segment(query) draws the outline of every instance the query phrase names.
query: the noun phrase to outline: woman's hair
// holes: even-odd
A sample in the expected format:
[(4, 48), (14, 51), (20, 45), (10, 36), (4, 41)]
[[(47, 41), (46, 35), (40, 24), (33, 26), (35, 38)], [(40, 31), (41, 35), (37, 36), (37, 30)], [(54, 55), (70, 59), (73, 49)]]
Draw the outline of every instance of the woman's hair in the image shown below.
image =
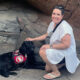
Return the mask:
[(65, 12), (64, 6), (60, 5), (58, 5), (54, 7), (53, 10), (56, 9), (62, 10), (61, 11), (62, 15), (64, 15), (64, 10)]

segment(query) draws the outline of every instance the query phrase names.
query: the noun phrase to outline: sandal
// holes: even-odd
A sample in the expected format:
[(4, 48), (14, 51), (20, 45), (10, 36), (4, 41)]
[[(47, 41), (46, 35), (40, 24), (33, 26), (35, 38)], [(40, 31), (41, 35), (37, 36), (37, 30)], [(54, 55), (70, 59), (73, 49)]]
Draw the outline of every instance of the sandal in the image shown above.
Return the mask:
[(49, 73), (45, 75), (44, 74), (43, 78), (51, 80), (49, 79), (52, 79), (58, 78), (62, 75), (58, 75), (58, 76), (54, 74), (50, 73)]

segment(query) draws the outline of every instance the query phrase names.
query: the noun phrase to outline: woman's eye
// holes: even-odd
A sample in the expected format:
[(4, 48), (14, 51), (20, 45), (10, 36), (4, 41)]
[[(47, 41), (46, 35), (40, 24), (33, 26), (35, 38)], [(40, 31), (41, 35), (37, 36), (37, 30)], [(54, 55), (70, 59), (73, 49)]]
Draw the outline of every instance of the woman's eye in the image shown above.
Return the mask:
[(55, 13), (52, 14), (55, 15)]
[(60, 16), (60, 14), (56, 14), (59, 16)]

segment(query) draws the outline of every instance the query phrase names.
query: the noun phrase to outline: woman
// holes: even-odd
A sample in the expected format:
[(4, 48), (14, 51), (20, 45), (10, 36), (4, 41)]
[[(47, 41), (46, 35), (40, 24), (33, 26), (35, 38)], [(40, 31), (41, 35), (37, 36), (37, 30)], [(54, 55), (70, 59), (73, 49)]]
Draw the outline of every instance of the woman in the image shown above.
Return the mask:
[[(50, 39), (50, 43), (48, 44), (46, 44), (41, 47), (39, 52), (41, 57), (46, 64), (45, 69), (45, 70), (50, 73), (44, 75), (43, 77), (46, 79), (53, 79), (61, 76), (61, 74), (57, 65), (59, 65), (60, 62), (61, 64), (61, 61), (65, 59), (65, 64), (62, 64), (61, 66), (65, 65), (67, 69), (70, 73), (74, 73), (76, 69), (80, 62), (77, 57), (76, 52), (76, 46), (74, 36), (73, 31), (70, 25), (64, 20), (63, 21), (64, 11), (64, 7), (59, 5), (57, 6), (53, 9), (52, 16), (52, 21), (49, 26), (46, 34), (43, 35), (35, 38), (27, 38), (25, 39), (31, 41), (38, 40), (42, 40), (47, 39), (45, 38), (51, 34)], [(54, 28), (55, 30), (54, 32), (53, 33)], [(57, 26), (56, 30), (55, 28)]]

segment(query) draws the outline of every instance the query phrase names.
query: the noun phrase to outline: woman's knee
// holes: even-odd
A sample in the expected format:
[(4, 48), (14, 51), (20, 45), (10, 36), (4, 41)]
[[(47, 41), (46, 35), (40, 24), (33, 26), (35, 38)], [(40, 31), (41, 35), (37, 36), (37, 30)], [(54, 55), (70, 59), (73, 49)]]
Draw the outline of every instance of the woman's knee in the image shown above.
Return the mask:
[(46, 49), (43, 49), (43, 46), (42, 46), (39, 51), (40, 54), (42, 52)]
[(43, 54), (44, 50), (43, 51), (40, 47), (39, 53), (40, 55)]
[(39, 52), (40, 56), (44, 56), (46, 53), (45, 54), (45, 49), (40, 48)]

